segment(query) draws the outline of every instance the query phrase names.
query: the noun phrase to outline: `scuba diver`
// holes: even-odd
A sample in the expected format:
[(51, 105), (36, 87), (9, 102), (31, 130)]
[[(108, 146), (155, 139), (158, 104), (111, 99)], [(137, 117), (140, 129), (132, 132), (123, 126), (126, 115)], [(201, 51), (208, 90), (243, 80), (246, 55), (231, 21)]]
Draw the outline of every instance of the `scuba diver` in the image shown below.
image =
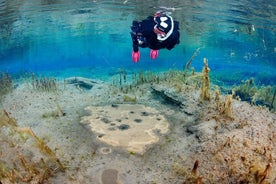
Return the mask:
[(158, 50), (161, 49), (166, 48), (170, 51), (176, 44), (180, 44), (179, 43), (180, 34), (178, 30), (179, 28), (179, 21), (174, 21), (172, 17), (170, 16), (168, 12), (163, 11), (159, 11), (154, 14), (154, 16), (150, 16), (146, 19), (140, 22), (134, 20), (131, 27), (132, 32), (130, 33), (132, 38), (133, 45), (132, 58), (133, 62), (137, 63), (140, 59), (140, 54), (139, 47), (143, 48), (147, 47), (151, 49), (150, 54), (151, 59), (156, 59), (158, 56)]

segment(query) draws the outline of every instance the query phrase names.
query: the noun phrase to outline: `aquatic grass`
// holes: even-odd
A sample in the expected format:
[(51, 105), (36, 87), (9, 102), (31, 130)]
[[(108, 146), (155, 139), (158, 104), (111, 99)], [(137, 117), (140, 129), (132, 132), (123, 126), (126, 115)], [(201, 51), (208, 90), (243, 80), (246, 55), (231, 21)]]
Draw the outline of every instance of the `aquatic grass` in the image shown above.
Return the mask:
[(253, 78), (251, 78), (245, 81), (241, 81), (241, 84), (233, 88), (233, 90), (236, 96), (240, 96), (238, 97), (241, 98), (241, 100), (251, 102), (253, 98), (253, 97), (257, 91), (258, 90)]
[(56, 91), (58, 90), (57, 81), (55, 78), (51, 78), (43, 77), (38, 78), (34, 77), (33, 79), (32, 77), (32, 82), (31, 82), (33, 89), (40, 91), (44, 91), (48, 92), (52, 91)]
[(22, 77), (24, 81), (27, 85), (31, 87), (32, 91), (33, 90), (44, 92), (57, 92), (59, 89), (58, 82), (56, 78), (52, 77), (37, 76), (36, 74), (32, 73), (25, 73), (23, 77)]
[(48, 112), (42, 114), (42, 118), (52, 118), (50, 117), (55, 118), (59, 118), (66, 115), (66, 112), (65, 114), (59, 104), (57, 104), (57, 110), (55, 110)]
[(13, 82), (12, 77), (9, 73), (5, 72), (1, 73), (0, 74), (0, 101), (3, 97), (3, 96), (11, 92), (12, 92), (13, 88)]
[[(127, 77), (127, 72), (124, 70), (120, 70), (119, 74), (114, 78), (118, 77), (118, 80), (113, 80), (114, 93), (135, 94), (138, 90), (144, 94), (143, 89), (139, 86), (146, 85), (167, 85), (177, 93), (183, 93), (185, 87), (194, 87), (196, 90), (201, 88), (200, 95), (202, 100), (211, 101), (211, 89), (213, 88), (215, 92), (220, 93), (210, 81), (210, 71), (206, 57), (203, 61), (204, 65), (202, 71), (203, 72), (194, 72), (194, 69), (190, 69), (188, 68), (183, 71), (171, 69), (165, 72), (140, 71), (131, 73), (131, 77)], [(228, 90), (227, 89), (227, 93), (231, 92), (233, 99), (239, 99), (243, 101), (246, 101), (252, 104), (264, 106), (269, 108), (270, 110), (275, 111), (276, 105), (276, 86), (257, 86), (254, 81), (254, 77), (249, 79), (241, 82), (241, 84), (233, 87)], [(126, 97), (124, 102), (130, 101)], [(230, 113), (225, 113), (230, 117), (231, 117)], [(126, 82), (127, 78), (130, 79)], [(218, 98), (219, 94), (217, 94)], [(222, 109), (226, 110), (225, 108)]]
[(253, 78), (251, 78), (245, 81), (242, 81), (240, 85), (233, 87), (232, 91), (233, 91), (234, 98), (237, 98), (255, 105), (259, 105), (267, 107), (271, 110), (274, 111), (276, 110), (276, 103), (275, 99), (276, 93), (276, 86), (269, 86), (271, 85), (265, 86), (260, 86), (256, 85)]
[(115, 88), (113, 89), (122, 92), (126, 94), (131, 93), (135, 91), (137, 91), (137, 87), (141, 85), (153, 83), (159, 83), (160, 81), (160, 74), (152, 72), (153, 71), (147, 71), (131, 72), (129, 75), (125, 70), (119, 69), (117, 74), (113, 77), (112, 86)]

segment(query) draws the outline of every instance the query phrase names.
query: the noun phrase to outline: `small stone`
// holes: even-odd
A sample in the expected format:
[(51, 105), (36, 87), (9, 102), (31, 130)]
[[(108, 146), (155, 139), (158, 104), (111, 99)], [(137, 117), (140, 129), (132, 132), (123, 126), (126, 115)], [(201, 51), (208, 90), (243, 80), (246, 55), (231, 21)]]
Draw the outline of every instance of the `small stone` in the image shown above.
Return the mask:
[(142, 119), (135, 119), (133, 120), (137, 123), (141, 123), (142, 121)]
[(102, 121), (107, 124), (111, 122), (108, 118), (103, 117), (102, 119), (101, 117), (101, 121)]
[(98, 135), (98, 138), (102, 138), (104, 135), (105, 134), (102, 134)]
[(145, 116), (149, 116), (149, 113), (144, 111), (140, 113), (142, 114), (140, 115)]
[(129, 129), (130, 126), (126, 124), (122, 124), (117, 127), (121, 130), (125, 130)]
[(116, 104), (112, 104), (111, 107), (116, 108), (119, 106)]

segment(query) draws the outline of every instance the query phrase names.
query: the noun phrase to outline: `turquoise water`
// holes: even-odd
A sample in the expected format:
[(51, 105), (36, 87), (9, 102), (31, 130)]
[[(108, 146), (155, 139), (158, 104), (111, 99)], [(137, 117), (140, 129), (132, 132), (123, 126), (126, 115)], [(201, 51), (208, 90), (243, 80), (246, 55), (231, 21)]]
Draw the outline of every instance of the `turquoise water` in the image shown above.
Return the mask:
[[(276, 0), (114, 0), (0, 0), (0, 171), (0, 183), (77, 183), (100, 184), (115, 183), (128, 184), (232, 183), (275, 183), (276, 179), (275, 155), (276, 119)], [(180, 23), (180, 44), (171, 50), (160, 50), (158, 59), (150, 60), (149, 49), (141, 49), (141, 58), (139, 63), (132, 63), (132, 42), (129, 30), (133, 20), (141, 21), (159, 10), (171, 11), (172, 17)], [(203, 75), (186, 70), (182, 72), (188, 62), (192, 60), (190, 67), (200, 73), (204, 66), (203, 59), (208, 58), (208, 68), (205, 64)], [(210, 67), (210, 82), (208, 76)]]
[[(270, 1), (264, 0), (256, 2), (251, 0), (235, 1), (218, 0), (160, 1), (122, 0), (115, 1), (107, 0), (76, 0), (28, 0), (16, 1), (0, 0), (0, 70), (17, 76), (24, 72), (32, 72), (59, 77), (78, 75), (87, 77), (110, 76), (117, 68), (126, 69), (127, 71), (140, 70), (165, 71), (172, 69), (182, 70), (196, 49), (200, 48), (200, 51), (193, 61), (191, 65), (197, 71), (201, 71), (203, 66), (202, 59), (207, 57), (211, 71), (211, 75), (226, 84), (235, 84), (254, 76), (256, 83), (275, 85), (276, 81), (276, 1)], [(131, 61), (132, 44), (129, 32), (132, 21), (136, 19), (140, 21), (160, 9), (170, 11), (175, 20), (180, 21), (180, 31), (181, 37), (180, 44), (170, 51), (166, 50), (160, 50), (158, 59), (152, 61), (149, 56), (149, 49), (141, 49), (141, 61), (136, 64)]]

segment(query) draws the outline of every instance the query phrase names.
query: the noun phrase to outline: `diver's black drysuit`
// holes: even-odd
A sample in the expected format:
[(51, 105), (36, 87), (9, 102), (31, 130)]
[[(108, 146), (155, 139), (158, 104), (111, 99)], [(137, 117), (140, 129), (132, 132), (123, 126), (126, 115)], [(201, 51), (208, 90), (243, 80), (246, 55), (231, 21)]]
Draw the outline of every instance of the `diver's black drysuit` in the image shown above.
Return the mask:
[(148, 47), (154, 50), (158, 50), (164, 48), (168, 48), (166, 49), (171, 50), (175, 45), (180, 43), (179, 38), (180, 38), (179, 27), (179, 23), (178, 21), (174, 21), (174, 28), (172, 33), (167, 39), (163, 41), (159, 41), (155, 32), (154, 31), (155, 22), (153, 16), (149, 16), (149, 17), (141, 22), (135, 21), (133, 21), (131, 28), (132, 31), (131, 34), (133, 45), (133, 51), (138, 53), (139, 47), (143, 47), (142, 48)]

